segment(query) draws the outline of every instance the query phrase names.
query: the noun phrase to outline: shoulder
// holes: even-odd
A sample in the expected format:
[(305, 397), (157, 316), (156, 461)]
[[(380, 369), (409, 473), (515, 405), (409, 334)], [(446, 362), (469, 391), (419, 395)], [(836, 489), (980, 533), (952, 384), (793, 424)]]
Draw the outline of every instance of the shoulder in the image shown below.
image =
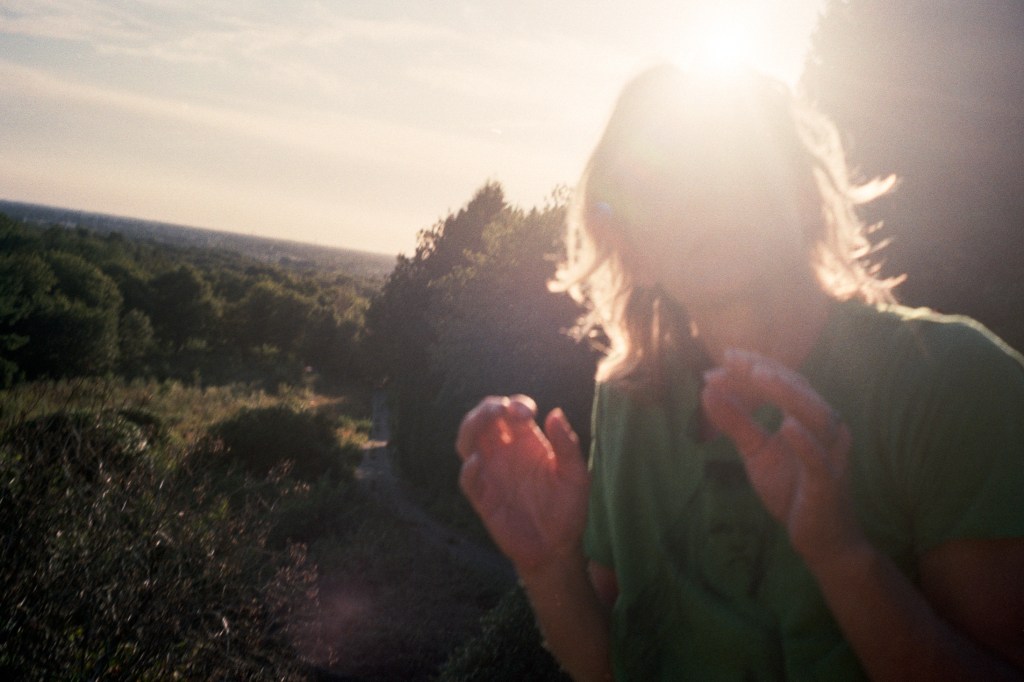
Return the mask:
[(976, 320), (964, 316), (941, 314), (926, 308), (913, 308), (896, 305), (871, 306), (848, 303), (842, 306), (836, 325), (840, 345), (851, 353), (877, 366), (884, 376), (906, 388), (922, 385), (930, 391), (943, 386), (956, 387), (965, 383), (987, 385), (992, 381), (1010, 386), (1018, 383), (1024, 391), (1024, 357)]
[(952, 391), (961, 398), (968, 397), (960, 392), (967, 390), (979, 399), (995, 391), (1007, 391), (1024, 397), (1024, 358), (979, 322), (965, 316), (942, 315), (927, 309), (913, 309), (896, 307), (879, 313), (896, 317), (899, 330), (893, 357), (901, 363), (894, 375), (909, 383), (925, 382), (930, 389)]
[(1015, 502), (1024, 483), (1024, 359), (976, 320), (960, 316), (941, 315), (929, 310), (894, 307), (876, 313), (888, 317), (881, 323), (892, 326), (893, 338), (889, 353), (884, 410), (891, 453), (900, 453), (892, 463), (902, 482), (909, 509), (913, 510), (916, 544), (919, 549), (931, 548), (951, 539), (1003, 537), (1019, 537), (1024, 530), (1024, 516)]

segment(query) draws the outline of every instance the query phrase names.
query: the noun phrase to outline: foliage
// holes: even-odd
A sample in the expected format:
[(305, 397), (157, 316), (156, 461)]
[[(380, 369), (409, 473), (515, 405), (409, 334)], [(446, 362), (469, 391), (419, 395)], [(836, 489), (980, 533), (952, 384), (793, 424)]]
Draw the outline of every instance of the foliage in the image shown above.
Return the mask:
[(413, 257), (401, 258), (367, 313), (367, 346), (379, 378), (387, 383), (393, 419), (392, 441), (397, 447), (402, 472), (442, 507), (465, 511), (456, 489), (457, 462), (452, 448), (458, 423), (467, 409), (488, 394), (526, 393), (534, 396), (543, 410), (562, 404), (586, 441), (594, 362), (591, 350), (570, 340), (562, 331), (572, 325), (579, 312), (567, 297), (550, 294), (546, 287), (559, 255), (564, 208), (561, 203), (527, 213), (506, 205), (501, 186), (490, 182), (477, 192), (466, 207), (421, 234), (419, 245)]
[(853, 164), (868, 176), (895, 173), (901, 179), (897, 190), (867, 213), (870, 219), (886, 218), (885, 235), (894, 241), (885, 251), (889, 272), (909, 275), (897, 293), (906, 303), (975, 316), (1019, 348), (1024, 346), (1024, 279), (1018, 254), (1024, 251), (1024, 142), (1024, 81), (1020, 76), (1024, 67), (1024, 6), (1014, 0), (981, 3), (862, 0), (830, 0), (813, 37), (811, 52), (802, 84), (812, 99), (838, 123), (850, 143)]
[(297, 410), (287, 405), (275, 405), (267, 407), (244, 409), (231, 418), (213, 425), (209, 431), (209, 440), (205, 447), (210, 454), (215, 454), (238, 466), (249, 476), (266, 477), (283, 468), (291, 478), (308, 483), (314, 483), (325, 477), (336, 481), (350, 477), (361, 455), (361, 447), (349, 440), (343, 446), (339, 445), (334, 422), (324, 413)]
[[(26, 345), (30, 338), (19, 331), (22, 321), (36, 309), (56, 283), (56, 277), (51, 268), (36, 255), (12, 255), (5, 253), (0, 255), (0, 388), (12, 384), (20, 370), (14, 359), (14, 353)], [(16, 234), (12, 225), (5, 236), (11, 237)], [(0, 228), (4, 227), (4, 218), (0, 214)]]
[(3, 354), (5, 385), (12, 383), (17, 374), (25, 374), (30, 378), (105, 371), (111, 368), (117, 356), (117, 316), (122, 302), (115, 284), (97, 268), (74, 254), (56, 252), (5, 254), (0, 260), (0, 350)]
[(110, 371), (127, 377), (152, 376), (210, 384), (263, 380), (266, 387), (317, 380), (333, 386), (362, 379), (360, 349), (363, 315), (377, 283), (335, 269), (311, 267), (312, 261), (286, 260), (276, 266), (227, 251), (183, 248), (127, 239), (115, 233), (102, 236), (84, 229), (40, 228), (18, 223), (0, 214), (0, 373), (0, 388), (24, 380), (101, 375)]
[(219, 315), (218, 307), (210, 285), (203, 276), (194, 266), (183, 264), (174, 269), (155, 276), (150, 283), (153, 297), (147, 312), (157, 333), (168, 342), (173, 350), (181, 350), (189, 340), (209, 338)]
[[(272, 517), (273, 521), (268, 536), (268, 542), (271, 547), (279, 548), (291, 543), (301, 543), (312, 547), (317, 560), (322, 561), (318, 549), (326, 545), (337, 546), (339, 536), (344, 536), (356, 522), (364, 503), (347, 479), (340, 481), (330, 476), (324, 476), (311, 483), (302, 483), (293, 486), (276, 502)], [(344, 554), (352, 550), (346, 543), (339, 547)]]
[(130, 469), (148, 445), (150, 436), (157, 432), (160, 426), (147, 419), (143, 424), (136, 423), (137, 411), (73, 411), (57, 412), (18, 423), (7, 432), (4, 442), (22, 448), (29, 447), (27, 465), (38, 471), (59, 465), (71, 469), (69, 473), (85, 484), (90, 484), (106, 475)]
[(4, 589), (0, 597), (0, 668), (8, 679), (302, 679), (308, 672), (293, 648), (292, 638), (316, 612), (315, 569), (299, 545), (274, 553), (267, 548), (268, 521), (258, 508), (229, 506), (223, 497), (211, 493), (211, 475), (201, 459), (185, 451), (174, 471), (160, 465), (168, 455), (155, 456), (154, 421), (144, 413), (103, 410), (96, 412), (60, 412), (26, 420), (12, 419), (0, 446), (0, 523), (5, 559), (0, 568)]
[(155, 343), (155, 334), (149, 317), (139, 309), (131, 309), (122, 316), (119, 323), (119, 356), (124, 367), (130, 370), (153, 350)]
[(438, 677), (439, 682), (482, 682), (486, 680), (528, 680), (540, 682), (564, 682), (569, 679), (548, 651), (543, 647), (533, 612), (522, 588), (517, 587), (505, 595), (496, 607), (482, 618), (480, 634), (462, 645), (452, 656), (442, 669)]

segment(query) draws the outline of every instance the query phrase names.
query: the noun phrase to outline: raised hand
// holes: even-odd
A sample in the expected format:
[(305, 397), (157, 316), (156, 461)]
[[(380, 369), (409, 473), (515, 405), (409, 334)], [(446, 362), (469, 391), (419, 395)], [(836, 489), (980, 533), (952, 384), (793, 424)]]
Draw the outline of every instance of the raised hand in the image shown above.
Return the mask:
[[(750, 481), (767, 509), (786, 528), (794, 548), (810, 563), (862, 543), (863, 537), (854, 516), (847, 488), (847, 462), (852, 436), (835, 411), (802, 376), (770, 358), (747, 352), (727, 351), (723, 366), (706, 372), (702, 403), (708, 422), (733, 441), (743, 458)], [(767, 431), (753, 420), (752, 411), (765, 402), (777, 406), (783, 413), (783, 423), (775, 433)]]
[(535, 422), (536, 404), (526, 396), (488, 397), (466, 415), (461, 424), (455, 448), (463, 461), (459, 484), (499, 548), (510, 558), (521, 576), (578, 553), (586, 520), (589, 476), (576, 436), (561, 410), (556, 409), (547, 415), (543, 433)]

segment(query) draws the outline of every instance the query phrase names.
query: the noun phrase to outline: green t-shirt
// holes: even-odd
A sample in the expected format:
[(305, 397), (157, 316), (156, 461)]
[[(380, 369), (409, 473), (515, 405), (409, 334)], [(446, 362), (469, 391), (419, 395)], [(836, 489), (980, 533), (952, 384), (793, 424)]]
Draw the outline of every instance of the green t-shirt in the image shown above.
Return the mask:
[[(671, 370), (668, 395), (656, 401), (607, 383), (597, 387), (591, 463), (593, 479), (585, 547), (592, 560), (615, 569), (621, 591), (612, 616), (613, 659), (617, 679), (657, 680), (864, 679), (863, 670), (832, 617), (813, 578), (789, 544), (784, 529), (771, 519), (750, 487), (740, 457), (725, 437), (701, 443), (694, 437), (699, 393), (698, 380), (680, 368)], [(929, 549), (956, 538), (1024, 537), (1024, 359), (971, 320), (893, 306), (878, 309), (853, 302), (835, 304), (820, 339), (800, 370), (851, 428), (850, 485), (858, 518), (870, 540), (916, 582), (916, 560)], [(766, 426), (779, 423), (777, 411), (768, 408), (761, 415)]]

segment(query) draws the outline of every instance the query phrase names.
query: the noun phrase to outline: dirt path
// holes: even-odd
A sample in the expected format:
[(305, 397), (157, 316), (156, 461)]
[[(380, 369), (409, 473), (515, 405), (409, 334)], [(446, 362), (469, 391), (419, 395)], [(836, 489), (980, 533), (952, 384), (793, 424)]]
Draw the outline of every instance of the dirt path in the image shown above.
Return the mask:
[(425, 542), (446, 550), (456, 562), (474, 566), (484, 571), (492, 572), (514, 581), (515, 575), (510, 563), (500, 554), (471, 541), (456, 531), (439, 522), (425, 512), (407, 492), (393, 469), (391, 451), (388, 445), (390, 417), (383, 392), (377, 392), (373, 398), (373, 417), (371, 434), (362, 463), (356, 471), (356, 477), (363, 484), (367, 491), (404, 521), (417, 528)]
[(324, 612), (323, 627), (336, 652), (336, 660), (323, 679), (370, 681), (432, 679), (453, 648), (477, 632), (479, 619), (515, 581), (509, 562), (492, 550), (479, 546), (431, 517), (413, 501), (395, 472), (388, 443), (389, 414), (382, 393), (373, 397), (373, 423), (371, 438), (355, 475), (373, 510), (354, 533), (350, 548), (339, 568), (321, 580), (320, 595)]

